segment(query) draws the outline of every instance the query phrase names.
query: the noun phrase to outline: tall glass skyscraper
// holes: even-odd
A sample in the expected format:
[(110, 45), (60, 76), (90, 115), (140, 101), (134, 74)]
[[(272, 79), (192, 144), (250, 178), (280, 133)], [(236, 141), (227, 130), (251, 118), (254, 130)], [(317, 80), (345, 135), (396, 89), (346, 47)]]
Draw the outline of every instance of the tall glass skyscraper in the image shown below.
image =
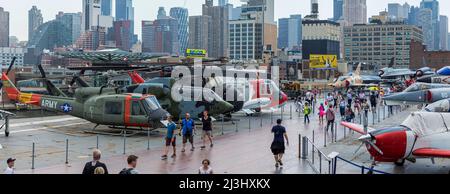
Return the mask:
[[(32, 6), (32, 7), (28, 12), (28, 40), (30, 40), (31, 39), (33, 35), (35, 30), (41, 25), (43, 24), (43, 18), (40, 8), (39, 10), (36, 6)], [(81, 27), (81, 24), (80, 25)]]
[(72, 44), (76, 42), (76, 40), (80, 37), (81, 33), (81, 28), (82, 14), (80, 13), (65, 13), (61, 12), (56, 16), (56, 20), (60, 22), (65, 25), (68, 29), (71, 37), (72, 37)]
[(178, 23), (178, 39), (180, 46), (180, 48), (179, 55), (184, 56), (185, 53), (188, 46), (188, 42), (189, 34), (188, 30), (189, 26), (188, 19), (189, 14), (188, 13), (188, 9), (180, 7), (175, 7), (170, 9), (170, 17), (174, 18)]
[(116, 0), (115, 3), (115, 13), (116, 21), (130, 21), (131, 25), (130, 26), (130, 31), (133, 36), (132, 40), (130, 40), (133, 45), (136, 41), (137, 43), (137, 37), (134, 32), (134, 12), (133, 1), (131, 0)]
[(302, 16), (300, 15), (291, 15), (290, 18), (280, 18), (279, 21), (278, 47), (281, 48), (296, 49), (300, 49), (302, 41)]
[(111, 16), (112, 12), (112, 0), (101, 0), (101, 15), (107, 16)]
[(423, 8), (430, 9), (432, 12), (432, 20), (433, 40), (433, 45), (427, 45), (429, 50), (439, 50), (440, 42), (440, 35), (439, 24), (440, 26), (439, 19), (440, 14), (439, 11), (439, 2), (436, 0), (422, 0), (420, 7)]
[(4, 8), (0, 7), (0, 26), (2, 26), (0, 29), (0, 47), (9, 47), (9, 12), (5, 11)]
[(343, 15), (343, 2), (344, 4), (343, 0), (333, 0), (333, 19), (334, 21), (338, 21)]

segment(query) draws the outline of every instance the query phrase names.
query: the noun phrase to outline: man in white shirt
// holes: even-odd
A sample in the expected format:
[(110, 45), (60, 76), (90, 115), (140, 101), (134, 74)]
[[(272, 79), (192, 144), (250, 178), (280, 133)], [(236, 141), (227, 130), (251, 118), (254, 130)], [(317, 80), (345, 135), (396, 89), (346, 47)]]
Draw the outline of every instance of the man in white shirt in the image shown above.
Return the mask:
[(7, 159), (7, 167), (4, 172), (4, 174), (14, 174), (14, 164), (16, 159), (12, 158), (8, 158), (10, 159)]

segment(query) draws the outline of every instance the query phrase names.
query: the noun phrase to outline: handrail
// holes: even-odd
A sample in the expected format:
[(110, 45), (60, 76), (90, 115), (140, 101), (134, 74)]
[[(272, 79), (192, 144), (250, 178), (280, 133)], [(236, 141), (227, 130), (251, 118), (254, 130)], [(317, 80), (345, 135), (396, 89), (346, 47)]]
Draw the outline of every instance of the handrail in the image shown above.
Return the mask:
[(306, 138), (308, 141), (318, 152), (320, 154), (324, 157), (325, 160), (330, 161), (332, 160), (322, 152), (314, 143), (315, 142), (312, 142), (308, 137)]
[(375, 172), (381, 174), (391, 174), (389, 173), (382, 171), (371, 168), (366, 167), (362, 165), (359, 165), (351, 161), (345, 159), (339, 156), (336, 156), (336, 158), (341, 160), (347, 163), (362, 169), (362, 171), (363, 173), (365, 169), (369, 170), (369, 172)]

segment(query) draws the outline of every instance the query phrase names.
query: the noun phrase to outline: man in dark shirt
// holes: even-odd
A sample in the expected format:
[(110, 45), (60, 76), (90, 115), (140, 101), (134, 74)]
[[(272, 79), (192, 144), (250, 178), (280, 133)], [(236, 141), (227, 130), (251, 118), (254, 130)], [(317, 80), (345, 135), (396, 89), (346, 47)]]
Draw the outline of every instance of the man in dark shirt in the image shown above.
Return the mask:
[(201, 148), (201, 149), (205, 149), (206, 147), (206, 138), (207, 140), (207, 137), (211, 144), (210, 145), (211, 149), (213, 147), (212, 132), (212, 120), (210, 116), (208, 115), (208, 111), (204, 111), (201, 120), (203, 125), (202, 130), (203, 132), (202, 137), (203, 141), (203, 145)]
[(100, 167), (104, 169), (106, 175), (108, 172), (107, 168), (105, 164), (99, 161), (101, 157), (101, 153), (100, 150), (96, 149), (93, 152), (93, 161), (91, 161), (86, 163), (84, 168), (82, 174), (87, 175), (95, 174), (95, 169)]
[(284, 139), (286, 139), (286, 144), (289, 145), (289, 142), (285, 127), (281, 126), (282, 120), (280, 119), (277, 120), (277, 125), (272, 128), (272, 133), (274, 134), (274, 138), (271, 146), (271, 150), (274, 155), (274, 158), (276, 162), (275, 166), (278, 168), (279, 166), (283, 166), (282, 159), (283, 155), (285, 151), (285, 144)]

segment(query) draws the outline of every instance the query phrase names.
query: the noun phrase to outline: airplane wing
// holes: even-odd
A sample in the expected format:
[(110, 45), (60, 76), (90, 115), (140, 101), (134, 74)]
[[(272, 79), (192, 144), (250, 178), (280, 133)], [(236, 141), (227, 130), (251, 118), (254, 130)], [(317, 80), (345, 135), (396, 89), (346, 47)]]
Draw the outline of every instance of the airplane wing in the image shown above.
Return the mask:
[[(354, 131), (363, 135), (364, 135), (368, 134), (364, 132), (364, 127), (361, 125), (356, 124), (347, 122), (341, 122), (341, 125)], [(376, 130), (372, 128), (367, 128), (369, 134), (370, 132)]]
[(432, 157), (439, 158), (450, 158), (450, 150), (439, 149), (429, 148), (419, 148), (421, 149), (414, 150), (412, 154), (415, 156), (420, 157), (429, 157), (434, 158)]
[(414, 75), (417, 73), (413, 71), (406, 71), (405, 72), (401, 72), (389, 73), (386, 74), (380, 77), (384, 78), (392, 77), (407, 76)]

